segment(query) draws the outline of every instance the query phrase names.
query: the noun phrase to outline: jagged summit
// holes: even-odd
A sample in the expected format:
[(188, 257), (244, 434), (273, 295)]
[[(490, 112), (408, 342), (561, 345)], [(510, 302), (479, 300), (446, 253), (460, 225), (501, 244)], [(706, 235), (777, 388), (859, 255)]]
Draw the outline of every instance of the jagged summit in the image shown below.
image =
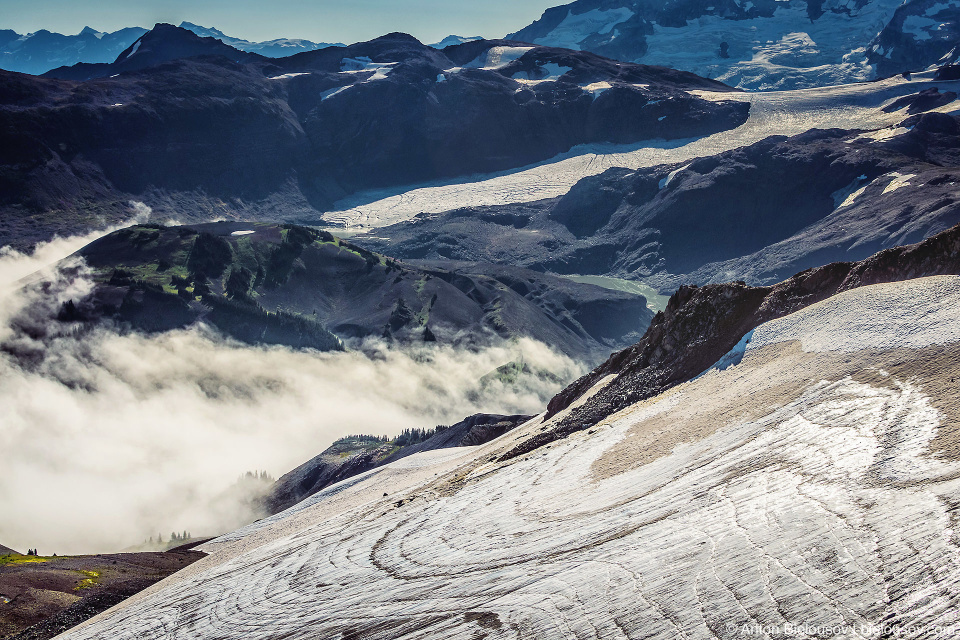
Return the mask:
[(114, 75), (125, 72), (137, 71), (173, 60), (201, 56), (220, 56), (237, 63), (245, 63), (268, 60), (258, 54), (245, 52), (230, 46), (213, 37), (201, 37), (190, 31), (167, 23), (159, 23), (149, 31), (141, 36), (119, 54), (113, 63), (105, 64), (80, 63), (69, 67), (60, 67), (43, 74), (43, 77), (82, 81)]

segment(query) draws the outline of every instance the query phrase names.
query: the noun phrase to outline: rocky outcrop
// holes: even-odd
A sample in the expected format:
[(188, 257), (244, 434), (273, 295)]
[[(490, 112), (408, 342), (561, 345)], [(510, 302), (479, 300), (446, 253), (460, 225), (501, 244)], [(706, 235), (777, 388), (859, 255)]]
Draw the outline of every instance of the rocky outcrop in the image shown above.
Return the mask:
[(602, 365), (568, 387), (552, 399), (548, 406), (547, 417), (566, 409), (607, 376), (615, 376), (610, 382), (551, 428), (524, 441), (505, 454), (502, 459), (510, 459), (592, 426), (625, 407), (657, 395), (702, 373), (733, 349), (748, 332), (764, 322), (779, 318), (844, 291), (867, 285), (894, 282), (935, 275), (960, 274), (960, 230), (959, 226), (914, 245), (885, 250), (863, 261), (854, 263), (835, 263), (806, 271), (772, 287), (750, 287), (741, 282), (697, 287), (683, 286), (671, 298), (666, 310), (657, 315), (643, 339), (635, 345), (613, 355)]

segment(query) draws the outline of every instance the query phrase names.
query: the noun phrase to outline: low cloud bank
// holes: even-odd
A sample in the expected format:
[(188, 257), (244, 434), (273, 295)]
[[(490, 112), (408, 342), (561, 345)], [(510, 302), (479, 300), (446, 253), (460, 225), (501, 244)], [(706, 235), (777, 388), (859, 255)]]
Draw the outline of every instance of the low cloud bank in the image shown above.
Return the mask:
[(480, 377), (521, 357), (530, 368), (549, 371), (566, 381), (583, 372), (579, 364), (535, 341), (521, 340), (473, 351), (444, 346), (401, 348), (370, 340), (360, 350), (327, 354), (274, 347), (252, 347), (225, 340), (203, 327), (152, 336), (70, 326), (52, 320), (62, 301), (79, 298), (91, 285), (81, 262), (24, 288), (24, 278), (91, 241), (90, 236), (45, 244), (30, 255), (0, 249), (0, 444), (5, 466), (0, 478), (0, 542), (15, 548), (38, 548), (41, 554), (117, 551), (163, 532), (190, 530), (194, 536), (219, 533), (245, 523), (252, 516), (241, 501), (223, 501), (239, 474), (262, 469), (277, 477), (318, 453), (338, 437), (358, 433), (394, 435), (407, 428), (449, 424), (475, 412), (538, 413), (560, 385), (546, 376), (522, 376), (515, 382)]

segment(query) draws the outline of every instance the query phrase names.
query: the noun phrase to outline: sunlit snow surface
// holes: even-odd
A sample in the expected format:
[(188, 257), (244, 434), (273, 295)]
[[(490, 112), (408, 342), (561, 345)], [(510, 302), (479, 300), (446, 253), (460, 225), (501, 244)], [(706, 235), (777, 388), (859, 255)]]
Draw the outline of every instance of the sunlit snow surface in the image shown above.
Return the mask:
[[(875, 69), (867, 63), (865, 43), (870, 43), (891, 19), (901, 0), (873, 0), (866, 2), (851, 0), (827, 0), (818, 4), (824, 13), (813, 21), (808, 16), (808, 3), (801, 0), (779, 0), (772, 16), (738, 20), (708, 14), (689, 20), (682, 26), (666, 26), (651, 22), (652, 33), (646, 35), (646, 54), (632, 61), (652, 65), (661, 65), (688, 71), (745, 89), (760, 90), (798, 88), (870, 80), (875, 77)], [(590, 36), (612, 34), (611, 41), (619, 36), (619, 25), (634, 16), (628, 8), (608, 10), (595, 9), (576, 16), (571, 11), (560, 24), (545, 36), (534, 40), (535, 44), (576, 49)], [(911, 15), (904, 24), (904, 30), (920, 40), (932, 38), (930, 32), (939, 29), (939, 21)], [(749, 0), (734, 0), (748, 10), (754, 4)], [(721, 43), (727, 43), (726, 58), (719, 55)], [(934, 15), (939, 9), (931, 8), (926, 15)], [(709, 12), (715, 7), (702, 7)]]
[[(628, 409), (593, 428), (504, 464), (495, 461), (500, 454), (541, 429), (538, 419), (481, 448), (445, 450), (412, 457), (327, 490), (307, 504), (206, 545), (213, 555), (66, 635), (70, 638), (178, 639), (437, 638), (685, 638), (812, 637), (814, 629), (834, 628), (831, 638), (880, 638), (883, 624), (901, 631), (904, 638), (953, 638), (959, 622), (960, 558), (952, 517), (960, 492), (960, 462), (932, 455), (932, 443), (946, 420), (918, 377), (874, 373), (883, 383), (856, 381), (854, 375), (882, 362), (910, 363), (919, 354), (957, 354), (960, 277), (941, 277), (858, 289), (757, 329), (742, 362)], [(752, 624), (779, 633), (751, 633)], [(812, 633), (784, 632), (802, 626)]]
[[(563, 195), (579, 180), (613, 167), (640, 168), (665, 163), (679, 163), (753, 143), (771, 135), (794, 135), (814, 128), (881, 129), (900, 122), (907, 117), (903, 112), (885, 113), (879, 108), (896, 98), (936, 85), (941, 90), (955, 90), (960, 82), (931, 82), (930, 74), (914, 74), (912, 82), (899, 77), (876, 82), (836, 87), (777, 92), (731, 94), (727, 93), (696, 92), (699, 96), (715, 100), (745, 100), (751, 102), (750, 119), (739, 128), (702, 138), (670, 141), (655, 140), (629, 145), (589, 145), (577, 147), (562, 156), (540, 164), (494, 175), (483, 175), (392, 190), (366, 191), (337, 202), (337, 209), (322, 216), (329, 224), (351, 228), (371, 229), (409, 220), (421, 212), (434, 213), (469, 206), (498, 205), (527, 202)], [(958, 108), (955, 102), (940, 109), (948, 111)], [(599, 83), (586, 88), (593, 91), (604, 88)]]

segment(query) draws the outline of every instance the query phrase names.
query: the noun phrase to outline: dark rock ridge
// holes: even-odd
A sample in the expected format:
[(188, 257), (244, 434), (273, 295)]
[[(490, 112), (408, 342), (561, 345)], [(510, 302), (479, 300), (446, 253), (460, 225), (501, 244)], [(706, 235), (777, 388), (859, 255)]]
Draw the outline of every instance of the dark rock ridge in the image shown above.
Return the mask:
[(490, 441), (529, 420), (533, 416), (515, 415), (476, 414), (452, 426), (440, 426), (435, 429), (405, 434), (391, 440), (372, 436), (353, 436), (341, 439), (317, 456), (283, 476), (274, 484), (264, 501), (265, 508), (271, 515), (280, 512), (333, 484), (416, 453), (440, 449), (464, 446), (476, 446)]
[(960, 274), (960, 229), (960, 225), (917, 244), (884, 250), (860, 262), (831, 264), (799, 273), (788, 280), (769, 287), (750, 287), (741, 282), (711, 285), (681, 287), (671, 298), (665, 311), (658, 313), (644, 337), (639, 343), (613, 355), (602, 365), (566, 388), (549, 402), (547, 414), (548, 418), (569, 407), (606, 376), (615, 375), (613, 380), (552, 428), (523, 442), (502, 457), (509, 459), (591, 426), (629, 405), (657, 395), (702, 373), (720, 360), (750, 331), (763, 323), (786, 315), (842, 292), (867, 285), (902, 281), (927, 276)]
[[(354, 242), (405, 259), (444, 258), (516, 263), (532, 269), (566, 273), (607, 275), (642, 280), (668, 293), (683, 283), (703, 284), (741, 279), (751, 284), (773, 284), (798, 271), (839, 260), (860, 260), (884, 248), (915, 242), (960, 223), (960, 118), (939, 113), (913, 114), (885, 137), (840, 130), (814, 130), (792, 137), (774, 136), (749, 146), (678, 165), (663, 165), (639, 170), (615, 169), (581, 180), (563, 197), (534, 203), (463, 209), (439, 214), (422, 214), (412, 221), (377, 230), (375, 237), (356, 236)], [(897, 101), (889, 108), (906, 111), (954, 102), (956, 93), (930, 90)]]
[(547, 9), (539, 20), (506, 37), (536, 44), (577, 48), (620, 60), (665, 65), (720, 79), (745, 89), (785, 89), (863, 81), (958, 61), (958, 6), (938, 0), (910, 0), (901, 4), (887, 0), (858, 0), (831, 2), (820, 0), (725, 0), (704, 2), (700, 0), (579, 0)]
[(276, 344), (325, 350), (342, 348), (339, 341), (373, 336), (406, 343), (434, 342), (480, 347), (495, 338), (531, 337), (577, 359), (595, 362), (641, 336), (653, 315), (642, 296), (612, 291), (513, 267), (447, 262), (418, 267), (394, 261), (323, 232), (297, 226), (237, 223), (211, 223), (182, 227), (136, 226), (112, 233), (78, 252), (93, 270), (94, 292), (82, 300), (68, 302), (56, 313), (66, 323), (112, 320), (137, 330), (154, 332), (180, 328), (202, 320), (237, 340), (257, 344)]
[[(577, 144), (701, 136), (741, 125), (747, 117), (748, 104), (736, 101), (710, 101), (693, 96), (688, 90), (730, 91), (730, 87), (683, 72), (609, 61), (593, 54), (538, 47), (515, 59), (498, 55), (509, 42), (475, 41), (437, 51), (404, 34), (393, 34), (365, 43), (306, 52), (280, 59), (267, 59), (169, 25), (159, 25), (110, 65), (63, 68), (43, 78), (0, 72), (0, 244), (32, 242), (130, 216), (130, 199), (152, 206), (156, 220), (262, 219), (313, 223), (339, 199), (358, 191), (513, 168), (553, 157)], [(612, 87), (598, 94), (585, 88), (596, 82), (608, 82)], [(80, 83), (51, 77), (92, 77), (103, 77)]]

